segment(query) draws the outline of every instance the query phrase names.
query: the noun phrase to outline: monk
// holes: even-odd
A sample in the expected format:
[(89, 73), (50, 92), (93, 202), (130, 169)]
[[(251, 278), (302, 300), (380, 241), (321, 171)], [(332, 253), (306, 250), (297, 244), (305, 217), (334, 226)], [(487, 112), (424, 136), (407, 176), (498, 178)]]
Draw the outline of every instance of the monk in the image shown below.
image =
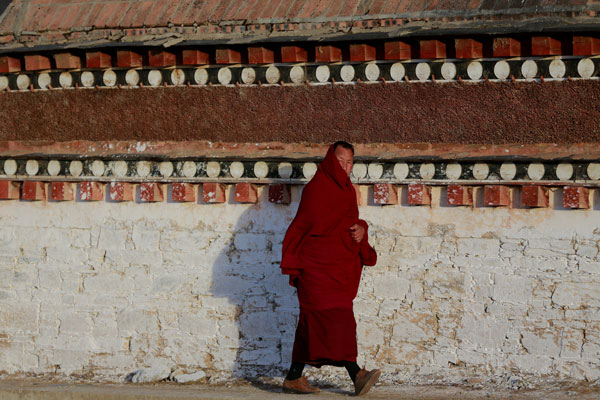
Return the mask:
[(283, 391), (290, 393), (317, 393), (319, 389), (310, 385), (302, 373), (306, 363), (318, 368), (324, 365), (345, 367), (354, 383), (356, 395), (364, 395), (379, 378), (381, 371), (361, 369), (356, 362), (357, 354), (356, 324), (353, 312), (353, 301), (357, 294), (363, 265), (374, 266), (378, 257), (368, 242), (368, 225), (359, 216), (355, 190), (349, 178), (353, 166), (354, 148), (348, 142), (339, 141), (330, 146), (314, 177), (304, 188), (298, 210), (284, 237), (281, 266), (283, 274), (289, 275), (290, 285), (297, 288), (300, 312), (292, 354), (292, 364), (283, 384)]

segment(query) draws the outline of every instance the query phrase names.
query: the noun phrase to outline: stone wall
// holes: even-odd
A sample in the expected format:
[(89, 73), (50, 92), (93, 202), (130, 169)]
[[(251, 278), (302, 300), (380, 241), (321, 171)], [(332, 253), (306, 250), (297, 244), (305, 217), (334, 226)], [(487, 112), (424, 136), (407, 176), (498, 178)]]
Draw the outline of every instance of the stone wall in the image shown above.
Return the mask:
[[(268, 203), (264, 187), (256, 204), (135, 203), (87, 202), (30, 202), (14, 200), (0, 202), (0, 370), (7, 374), (20, 373), (82, 375), (89, 379), (122, 380), (126, 374), (141, 367), (161, 364), (183, 371), (204, 370), (213, 382), (236, 376), (281, 375), (289, 363), (297, 313), (295, 292), (278, 270), (283, 235), (298, 206), (300, 186), (294, 186), (291, 206)], [(363, 186), (361, 216), (369, 222), (372, 242), (380, 257), (376, 266), (365, 270), (355, 308), (358, 323), (359, 363), (382, 368), (385, 382), (444, 383), (523, 381), (536, 384), (545, 378), (595, 381), (600, 375), (600, 265), (599, 190), (594, 190), (591, 210), (562, 210), (559, 190), (551, 193), (550, 208), (526, 209), (515, 203), (512, 208), (446, 207), (444, 187), (432, 188), (432, 207), (375, 206), (366, 201), (371, 194)], [(314, 374), (334, 382), (345, 378), (342, 370), (326, 367)]]

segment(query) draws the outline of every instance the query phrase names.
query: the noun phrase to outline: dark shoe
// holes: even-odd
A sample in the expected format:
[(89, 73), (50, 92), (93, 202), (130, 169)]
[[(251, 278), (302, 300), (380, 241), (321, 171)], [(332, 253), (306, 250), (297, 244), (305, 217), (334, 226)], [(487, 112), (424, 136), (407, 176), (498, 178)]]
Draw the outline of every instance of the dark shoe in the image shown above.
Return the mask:
[(321, 392), (319, 388), (313, 387), (308, 383), (307, 378), (304, 376), (294, 380), (285, 379), (283, 383), (283, 393), (304, 394), (308, 394)]
[(355, 395), (359, 396), (367, 393), (370, 389), (378, 380), (381, 374), (380, 370), (376, 369), (369, 371), (363, 368), (357, 374), (355, 380)]

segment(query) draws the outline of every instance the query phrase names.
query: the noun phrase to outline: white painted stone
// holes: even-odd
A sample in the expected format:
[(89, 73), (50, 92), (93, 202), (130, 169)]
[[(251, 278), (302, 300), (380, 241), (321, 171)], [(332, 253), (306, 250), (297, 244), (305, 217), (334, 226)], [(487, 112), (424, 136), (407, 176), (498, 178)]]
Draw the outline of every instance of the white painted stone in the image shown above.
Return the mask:
[(5, 75), (0, 75), (0, 91), (2, 91), (6, 90), (9, 86), (9, 82), (8, 77), (4, 76)]
[(456, 77), (457, 73), (457, 69), (455, 64), (450, 62), (444, 62), (441, 67), (441, 74), (443, 79), (446, 80), (454, 80)]
[(30, 77), (27, 75), (23, 74), (19, 74), (17, 77), (17, 88), (20, 90), (25, 90), (29, 89), (30, 83)]
[(483, 72), (483, 67), (481, 63), (482, 62), (474, 61), (468, 64), (467, 69), (467, 74), (471, 80), (472, 80), (476, 81), (481, 79)]
[(328, 66), (326, 65), (320, 65), (316, 68), (315, 72), (317, 81), (321, 83), (324, 83), (328, 81), (330, 77), (330, 70)]
[(420, 174), (422, 178), (423, 179), (428, 180), (433, 178), (435, 174), (435, 167), (433, 163), (422, 163), (420, 167)]
[(138, 176), (143, 178), (149, 176), (151, 171), (151, 163), (147, 161), (138, 161), (136, 164), (136, 171)]
[(312, 162), (305, 162), (303, 166), (303, 176), (307, 179), (311, 179), (317, 171), (317, 167), (316, 163)]
[(66, 71), (63, 71), (59, 76), (59, 83), (62, 88), (68, 88), (72, 87), (73, 83), (73, 79), (71, 73)]
[(531, 163), (528, 167), (528, 175), (530, 179), (535, 181), (540, 180), (541, 180), (544, 175), (545, 171), (545, 166), (541, 163)]
[(530, 279), (520, 276), (509, 276), (500, 272), (500, 273), (495, 274), (494, 280), (493, 293), (492, 297), (494, 301), (497, 301), (506, 303), (527, 304), (530, 302), (533, 296), (533, 284)]
[(242, 177), (244, 173), (244, 164), (238, 161), (236, 161), (231, 163), (229, 170), (232, 177), (237, 179), (238, 178)]
[(349, 64), (347, 64), (342, 66), (340, 70), (340, 74), (342, 81), (347, 82), (351, 82), (354, 78), (355, 74), (355, 70), (353, 66)]
[(590, 307), (600, 307), (600, 286), (595, 282), (560, 282), (557, 286), (552, 295), (552, 301), (560, 306), (567, 306), (571, 308)]
[(373, 82), (378, 80), (380, 75), (380, 70), (377, 64), (373, 63), (368, 63), (365, 68), (365, 76), (367, 80)]
[(367, 166), (363, 163), (355, 163), (352, 170), (352, 174), (355, 178), (360, 180), (365, 178), (367, 174)]
[(451, 163), (446, 166), (446, 175), (448, 179), (455, 180), (459, 179), (462, 173), (462, 168), (460, 164), (458, 163)]
[(587, 174), (590, 179), (595, 180), (600, 180), (600, 163), (590, 163), (587, 168)]
[(409, 174), (409, 167), (407, 163), (396, 163), (394, 166), (393, 173), (396, 179), (403, 180), (407, 178)]
[(81, 161), (74, 160), (73, 162), (72, 160), (69, 166), (69, 171), (71, 175), (76, 177), (81, 175), (83, 170), (83, 165)]
[(103, 175), (105, 171), (105, 165), (103, 161), (99, 160), (94, 160), (91, 166), (91, 171), (93, 175), (98, 177)]
[(5, 175), (15, 175), (17, 171), (17, 162), (13, 159), (6, 159), (4, 163), (3, 167)]
[(47, 167), (47, 171), (50, 176), (58, 176), (61, 170), (61, 166), (59, 161), (57, 160), (50, 160), (48, 163)]
[(206, 172), (207, 176), (211, 178), (215, 178), (218, 177), (221, 171), (221, 168), (219, 163), (215, 161), (209, 161), (207, 164), (206, 168)]
[(183, 70), (177, 68), (173, 70), (172, 71), (170, 76), (171, 82), (173, 85), (180, 86), (185, 84), (185, 74)]
[(476, 163), (473, 167), (473, 175), (476, 180), (486, 180), (489, 174), (489, 167), (487, 163)]
[(533, 60), (528, 60), (524, 61), (521, 67), (521, 72), (524, 78), (528, 80), (533, 80), (536, 76), (538, 73), (538, 67), (535, 61)]
[(94, 86), (95, 82), (94, 74), (89, 71), (85, 71), (81, 73), (80, 77), (80, 81), (83, 87), (89, 88), (90, 87)]
[(254, 173), (257, 178), (264, 178), (268, 175), (268, 171), (269, 169), (267, 163), (263, 161), (259, 161), (254, 164)]
[(208, 81), (208, 73), (206, 69), (204, 68), (197, 68), (194, 73), (194, 80), (197, 85), (206, 85)]
[(242, 69), (241, 74), (241, 79), (243, 83), (249, 85), (254, 83), (256, 78), (256, 72), (254, 68), (248, 67), (246, 67)]
[(127, 175), (128, 167), (127, 162), (122, 160), (118, 161), (114, 161), (110, 163), (110, 167), (112, 172), (112, 175), (118, 177), (124, 177)]
[(219, 83), (223, 85), (227, 85), (231, 83), (232, 77), (232, 73), (230, 68), (227, 67), (223, 67), (219, 69), (217, 76)]
[(405, 76), (406, 72), (405, 68), (403, 64), (404, 63), (396, 62), (390, 67), (390, 73), (392, 80), (398, 82), (403, 80)]
[(205, 377), (206, 373), (201, 370), (196, 372), (188, 374), (183, 374), (173, 375), (173, 378), (175, 382), (180, 383), (184, 383), (195, 382)]
[(556, 174), (559, 180), (570, 180), (573, 175), (574, 169), (572, 164), (570, 163), (560, 163), (556, 168)]
[(126, 72), (125, 76), (125, 80), (128, 86), (136, 86), (139, 84), (140, 80), (139, 72), (135, 69), (131, 69)]
[(296, 65), (290, 69), (290, 79), (293, 83), (298, 84), (302, 83), (306, 80), (305, 76), (305, 72), (303, 67)]
[(291, 163), (287, 162), (280, 162), (278, 166), (278, 176), (284, 179), (289, 179), (292, 175), (293, 171), (293, 167)]
[(172, 176), (174, 169), (173, 163), (169, 161), (164, 161), (159, 163), (159, 170), (160, 174), (164, 177), (168, 177)]
[(510, 75), (510, 66), (508, 62), (504, 60), (500, 60), (494, 64), (494, 74), (498, 80), (506, 80)]
[(43, 72), (38, 75), (37, 82), (40, 89), (46, 89), (50, 86), (51, 82), (51, 78), (49, 73)]
[(578, 73), (581, 78), (588, 79), (592, 77), (595, 73), (595, 65), (592, 59), (588, 58), (584, 58), (579, 61), (577, 65), (577, 69)]
[(37, 160), (28, 160), (26, 164), (26, 173), (30, 176), (36, 176), (39, 170), (39, 164)]
[(117, 76), (115, 72), (111, 70), (106, 70), (103, 74), (103, 81), (104, 85), (108, 87), (112, 87), (116, 85), (117, 81)]
[(185, 177), (190, 178), (194, 177), (196, 175), (197, 171), (197, 166), (195, 162), (193, 161), (185, 161), (183, 164), (182, 168), (182, 172)]
[(161, 71), (159, 70), (153, 69), (155, 70), (150, 70), (148, 73), (148, 77), (147, 77), (149, 85), (154, 87), (159, 86), (162, 82), (163, 80)]
[(148, 368), (144, 368), (136, 371), (129, 376), (129, 380), (133, 383), (143, 383), (156, 382), (161, 381), (166, 379), (170, 376), (171, 372), (171, 368), (165, 365), (159, 365)]
[(500, 170), (500, 174), (503, 180), (513, 180), (516, 175), (517, 171), (516, 166), (514, 163), (510, 162), (506, 163), (502, 163)]
[(383, 165), (378, 163), (370, 163), (368, 166), (368, 174), (370, 179), (374, 179), (376, 180), (381, 178), (383, 174)]
[(269, 66), (265, 72), (265, 78), (269, 84), (276, 84), (280, 82), (281, 78), (281, 74), (279, 68), (275, 66)]
[(426, 81), (430, 78), (431, 74), (431, 69), (428, 63), (424, 62), (419, 62), (421, 63), (418, 63), (415, 70), (416, 76), (419, 81)]
[(555, 59), (550, 63), (549, 68), (549, 72), (552, 78), (559, 79), (564, 77), (566, 73), (566, 66), (564, 62), (563, 61), (559, 59)]

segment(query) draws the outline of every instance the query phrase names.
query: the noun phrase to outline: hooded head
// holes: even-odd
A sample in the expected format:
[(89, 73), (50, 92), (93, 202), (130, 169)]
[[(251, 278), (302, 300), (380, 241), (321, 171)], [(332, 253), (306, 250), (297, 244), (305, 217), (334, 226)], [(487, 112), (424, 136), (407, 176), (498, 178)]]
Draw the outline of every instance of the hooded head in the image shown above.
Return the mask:
[(330, 146), (326, 155), (322, 162), (320, 164), (319, 169), (326, 175), (334, 180), (339, 186), (345, 186), (350, 184), (349, 176), (352, 169), (353, 161), (353, 150), (351, 145), (346, 146), (338, 144), (341, 142), (335, 142), (337, 143)]

